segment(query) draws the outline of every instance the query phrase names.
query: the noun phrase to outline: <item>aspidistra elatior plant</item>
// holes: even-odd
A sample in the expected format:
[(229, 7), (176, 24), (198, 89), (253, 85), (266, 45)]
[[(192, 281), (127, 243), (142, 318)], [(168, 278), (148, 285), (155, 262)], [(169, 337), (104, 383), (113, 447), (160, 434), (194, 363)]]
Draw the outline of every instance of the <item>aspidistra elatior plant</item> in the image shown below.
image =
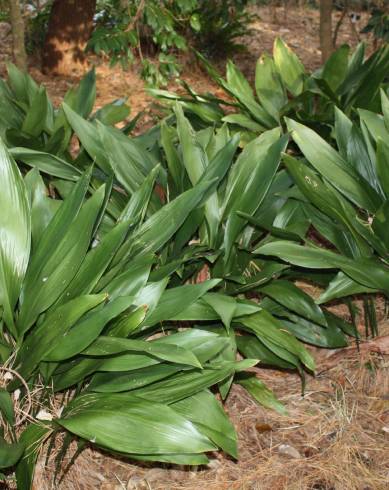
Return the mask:
[(198, 94), (185, 83), (186, 94), (182, 95), (162, 90), (151, 89), (151, 94), (166, 102), (177, 100), (194, 123), (200, 126), (228, 123), (232, 131), (239, 131), (243, 142), (247, 142), (258, 134), (283, 124), (283, 117), (288, 116), (319, 131), (323, 136), (328, 137), (328, 126), (334, 123), (334, 109), (337, 108), (350, 115), (354, 108), (377, 110), (379, 103), (379, 89), (389, 69), (389, 48), (385, 45), (367, 58), (365, 58), (365, 46), (362, 42), (352, 53), (346, 44), (337, 49), (323, 66), (312, 72), (308, 71), (297, 56), (279, 37), (274, 43), (273, 56), (264, 53), (256, 62), (254, 88), (232, 60), (227, 63), (225, 79), (217, 71), (203, 56), (199, 55), (209, 74), (225, 93), (226, 98), (209, 94)]
[[(5, 190), (0, 197), (2, 208), (10, 211), (0, 216), (0, 299), (2, 320), (0, 355), (7, 368), (16, 372), (3, 393), (1, 412), (7, 423), (7, 457), (0, 461), (3, 468), (15, 467), (18, 487), (30, 489), (35, 461), (43, 442), (61, 432), (98, 446), (133, 459), (184, 464), (203, 464), (208, 461), (206, 453), (219, 448), (237, 458), (236, 433), (210, 388), (216, 386), (225, 399), (233, 381), (243, 385), (261, 404), (283, 411), (283, 406), (248, 368), (260, 363), (287, 369), (314, 371), (313, 359), (300, 341), (331, 348), (347, 345), (346, 334), (354, 334), (352, 326), (320, 306), (293, 281), (303, 270), (281, 261), (271, 252), (277, 237), (291, 253), (304, 242), (313, 218), (307, 214), (307, 200), (294, 184), (295, 176), (281, 165), (289, 138), (278, 126), (263, 132), (239, 150), (240, 134), (231, 134), (228, 124), (195, 131), (178, 104), (174, 116), (134, 139), (112, 125), (118, 117), (116, 106), (105, 109), (105, 119), (83, 111), (78, 88), (59, 109), (53, 109), (52, 118), (26, 139), (15, 141), (36, 109), (48, 104), (34, 102), (41, 92), (25, 74), (8, 85), (1, 85), (12, 108), (20, 98), (21, 117), (12, 121), (1, 114), (2, 134), (0, 169)], [(30, 391), (36, 386), (44, 387), (41, 400), (30, 412), (31, 420), (17, 441), (13, 428), (12, 393), (21, 389), (20, 403), (27, 398), (26, 383)], [(368, 210), (379, 205), (379, 191), (364, 190), (363, 198)], [(363, 240), (344, 234), (344, 246), (364, 248)], [(326, 283), (341, 267), (335, 264), (330, 275), (311, 273)], [(81, 91), (93, 90), (93, 76), (89, 73)], [(80, 148), (69, 148), (75, 134)], [(238, 351), (244, 360), (237, 361)]]

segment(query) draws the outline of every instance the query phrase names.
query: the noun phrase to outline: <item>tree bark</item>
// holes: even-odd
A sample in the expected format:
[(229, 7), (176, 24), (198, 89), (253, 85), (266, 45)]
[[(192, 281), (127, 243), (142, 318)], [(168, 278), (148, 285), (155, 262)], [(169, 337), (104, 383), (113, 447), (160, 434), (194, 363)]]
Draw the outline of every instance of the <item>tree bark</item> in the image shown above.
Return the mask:
[(96, 0), (54, 0), (50, 16), (48, 28), (42, 55), (42, 72), (53, 75), (63, 75), (67, 76), (81, 73), (86, 70), (86, 59), (84, 51), (93, 29), (93, 18), (96, 7)]
[(13, 46), (13, 53), (14, 61), (16, 65), (20, 70), (25, 71), (27, 70), (27, 57), (25, 47), (25, 35), (24, 22), (20, 6), (19, 0), (9, 0), (10, 10), (10, 19), (12, 28)]
[(332, 0), (320, 0), (320, 45), (323, 63), (328, 59), (331, 54), (333, 50), (332, 35)]

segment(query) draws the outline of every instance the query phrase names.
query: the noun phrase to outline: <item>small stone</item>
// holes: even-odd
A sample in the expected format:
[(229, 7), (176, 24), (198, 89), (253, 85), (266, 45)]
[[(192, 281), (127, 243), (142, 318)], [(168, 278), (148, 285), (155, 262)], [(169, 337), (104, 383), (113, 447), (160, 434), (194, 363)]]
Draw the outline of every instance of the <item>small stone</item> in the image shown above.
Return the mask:
[(302, 457), (298, 450), (292, 446), (291, 446), (287, 444), (281, 444), (278, 449), (278, 452), (282, 454), (286, 455), (292, 458), (298, 459)]
[(145, 480), (141, 477), (137, 475), (134, 475), (128, 480), (126, 489), (129, 490), (145, 490), (149, 488)]
[(49, 421), (53, 420), (53, 415), (49, 412), (41, 408), (35, 418), (38, 420)]
[(221, 463), (218, 459), (214, 458), (216, 459), (211, 459), (207, 465), (207, 467), (213, 470), (216, 470), (220, 468), (221, 464)]

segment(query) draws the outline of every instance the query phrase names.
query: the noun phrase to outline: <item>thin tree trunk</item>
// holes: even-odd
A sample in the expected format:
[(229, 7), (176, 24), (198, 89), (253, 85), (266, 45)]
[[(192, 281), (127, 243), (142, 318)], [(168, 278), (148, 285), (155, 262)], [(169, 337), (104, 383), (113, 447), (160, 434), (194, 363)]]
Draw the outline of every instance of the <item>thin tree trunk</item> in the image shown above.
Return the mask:
[(320, 45), (322, 57), (322, 61), (324, 62), (328, 59), (331, 54), (333, 50), (332, 33), (332, 0), (320, 0)]
[(42, 55), (42, 68), (45, 73), (56, 75), (71, 75), (86, 71), (86, 59), (84, 51), (93, 29), (93, 18), (96, 7), (96, 0), (54, 0), (50, 16), (48, 30)]
[(19, 0), (9, 0), (10, 8), (10, 17), (12, 29), (13, 45), (13, 53), (14, 61), (18, 68), (24, 71), (28, 70), (27, 69), (27, 57), (25, 47), (25, 37), (24, 22), (20, 6)]

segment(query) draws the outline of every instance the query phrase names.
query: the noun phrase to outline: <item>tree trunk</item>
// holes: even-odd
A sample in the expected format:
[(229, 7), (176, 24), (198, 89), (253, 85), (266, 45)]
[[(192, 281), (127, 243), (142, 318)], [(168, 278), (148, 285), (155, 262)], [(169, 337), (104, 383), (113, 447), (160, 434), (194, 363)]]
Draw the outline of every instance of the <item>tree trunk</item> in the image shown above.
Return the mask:
[(43, 72), (53, 75), (63, 75), (67, 76), (84, 72), (86, 69), (86, 60), (84, 51), (93, 29), (93, 18), (96, 7), (96, 0), (54, 0), (50, 16), (48, 28), (42, 55), (42, 68)]
[(331, 54), (333, 50), (332, 35), (332, 0), (320, 0), (320, 45), (322, 56), (322, 61), (324, 62), (328, 59)]
[(27, 59), (25, 47), (25, 37), (24, 22), (20, 6), (19, 0), (9, 0), (10, 8), (10, 19), (12, 28), (13, 46), (13, 53), (14, 61), (18, 68), (23, 71), (27, 71)]

